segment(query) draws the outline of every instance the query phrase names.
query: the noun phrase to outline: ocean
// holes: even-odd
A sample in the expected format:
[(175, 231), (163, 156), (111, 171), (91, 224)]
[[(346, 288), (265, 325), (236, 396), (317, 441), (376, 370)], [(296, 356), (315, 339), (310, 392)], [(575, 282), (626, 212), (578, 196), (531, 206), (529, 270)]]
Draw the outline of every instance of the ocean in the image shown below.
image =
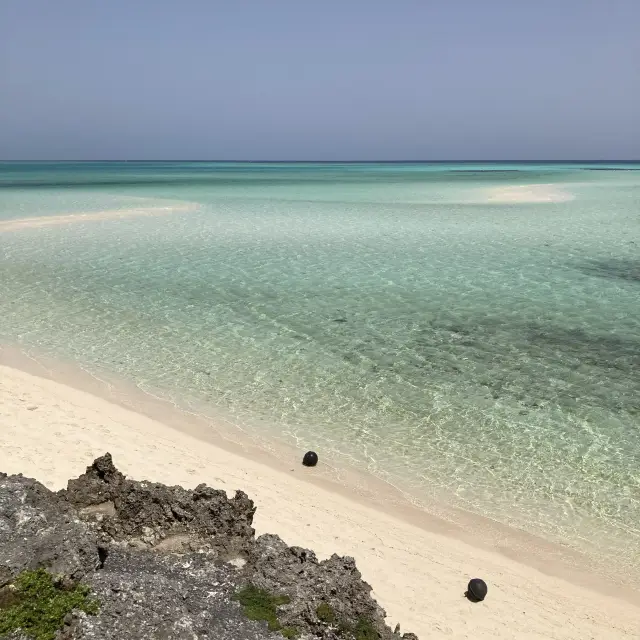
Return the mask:
[(188, 410), (219, 417), (265, 441), (318, 450), (322, 458), (377, 475), (403, 490), (417, 505), (441, 501), (573, 547), (594, 549), (629, 567), (640, 562), (640, 163), (259, 163), (115, 162), (111, 163), (0, 163), (0, 342), (77, 363), (89, 371), (105, 371)]

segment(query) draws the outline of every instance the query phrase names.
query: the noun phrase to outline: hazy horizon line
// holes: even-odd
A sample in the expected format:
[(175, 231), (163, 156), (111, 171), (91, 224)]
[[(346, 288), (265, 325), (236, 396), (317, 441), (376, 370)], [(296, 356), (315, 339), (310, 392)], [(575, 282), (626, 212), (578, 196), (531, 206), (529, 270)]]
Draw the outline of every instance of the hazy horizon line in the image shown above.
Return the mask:
[(537, 163), (552, 164), (598, 164), (607, 163), (630, 164), (640, 163), (640, 159), (561, 159), (557, 160), (543, 159), (493, 159), (435, 160), (414, 159), (392, 160), (379, 159), (375, 160), (360, 160), (356, 159), (344, 160), (265, 160), (191, 159), (168, 158), (162, 159), (145, 159), (141, 158), (129, 159), (39, 159), (0, 159), (0, 163), (138, 163), (165, 163), (169, 162), (247, 164), (404, 164), (408, 163), (417, 164), (441, 164), (502, 163), (525, 164)]

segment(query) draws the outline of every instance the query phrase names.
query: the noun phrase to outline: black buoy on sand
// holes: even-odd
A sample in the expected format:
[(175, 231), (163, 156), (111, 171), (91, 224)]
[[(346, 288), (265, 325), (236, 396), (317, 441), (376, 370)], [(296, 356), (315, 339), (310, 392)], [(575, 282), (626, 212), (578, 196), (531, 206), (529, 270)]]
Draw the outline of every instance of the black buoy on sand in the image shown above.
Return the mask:
[(309, 467), (315, 467), (318, 462), (318, 455), (313, 451), (309, 451), (304, 455), (303, 460), (303, 465)]
[(469, 581), (467, 591), (465, 594), (465, 597), (472, 602), (480, 602), (484, 600), (487, 594), (488, 590), (487, 585), (484, 580), (478, 578), (474, 578)]

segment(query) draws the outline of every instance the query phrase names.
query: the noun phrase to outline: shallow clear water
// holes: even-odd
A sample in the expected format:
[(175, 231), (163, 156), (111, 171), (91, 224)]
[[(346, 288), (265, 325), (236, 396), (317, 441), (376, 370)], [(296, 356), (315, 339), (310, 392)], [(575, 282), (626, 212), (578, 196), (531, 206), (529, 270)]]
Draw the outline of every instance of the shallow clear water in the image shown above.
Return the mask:
[[(182, 405), (224, 414), (263, 436), (283, 439), (365, 467), (410, 491), (418, 499), (440, 498), (554, 539), (594, 543), (628, 564), (638, 560), (640, 547), (640, 165), (294, 165), (250, 165), (199, 163), (22, 164), (0, 164), (0, 338), (115, 372)], [(61, 214), (184, 204), (198, 202), (198, 210), (3, 229), (2, 221)], [(544, 183), (575, 198), (564, 202), (503, 204), (488, 201), (489, 189)]]

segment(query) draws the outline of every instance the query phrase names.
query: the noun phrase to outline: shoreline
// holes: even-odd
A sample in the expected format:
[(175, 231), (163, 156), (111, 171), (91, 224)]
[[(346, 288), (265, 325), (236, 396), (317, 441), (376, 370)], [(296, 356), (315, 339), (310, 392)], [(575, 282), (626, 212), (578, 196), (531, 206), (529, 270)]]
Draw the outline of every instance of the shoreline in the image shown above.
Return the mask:
[[(591, 548), (590, 553), (566, 543), (548, 540), (540, 536), (435, 498), (420, 501), (385, 479), (371, 473), (325, 457), (320, 450), (320, 462), (315, 469), (304, 469), (300, 465), (304, 449), (256, 436), (222, 415), (211, 416), (192, 411), (142, 389), (133, 383), (103, 371), (98, 374), (89, 371), (79, 364), (40, 354), (36, 356), (19, 348), (0, 343), (0, 365), (55, 382), (113, 404), (155, 421), (177, 432), (292, 477), (304, 476), (304, 481), (321, 489), (384, 511), (405, 522), (431, 533), (452, 536), (463, 542), (505, 555), (551, 576), (557, 577), (607, 593), (619, 587), (624, 598), (629, 587), (636, 589), (640, 605), (640, 579), (611, 571), (607, 562), (599, 557), (597, 548)], [(589, 566), (588, 573), (580, 569)]]
[[(321, 558), (336, 553), (354, 556), (365, 579), (374, 586), (374, 596), (387, 611), (392, 627), (397, 621), (428, 638), (451, 616), (441, 608), (454, 607), (454, 617), (467, 607), (458, 601), (470, 574), (485, 576), (498, 592), (498, 605), (510, 602), (517, 610), (531, 604), (521, 585), (535, 583), (546, 595), (538, 605), (541, 610), (571, 596), (566, 615), (575, 616), (574, 608), (602, 608), (603, 597), (621, 616), (640, 621), (640, 590), (595, 572), (589, 557), (475, 515), (457, 512), (435, 515), (412, 505), (402, 494), (378, 478), (334, 469), (325, 462), (310, 471), (300, 466), (301, 452), (293, 450), (287, 460), (261, 448), (254, 442), (232, 442), (219, 430), (214, 431), (211, 422), (188, 414), (165, 401), (142, 398), (118, 386), (64, 366), (60, 362), (36, 360), (14, 348), (2, 347), (0, 351), (0, 392), (2, 399), (0, 439), (0, 471), (29, 475), (57, 489), (70, 477), (79, 475), (95, 457), (110, 450), (118, 467), (132, 477), (192, 487), (202, 482), (230, 491), (240, 489), (248, 493), (258, 507), (255, 524), (258, 533), (278, 533), (287, 543), (313, 548)], [(488, 606), (485, 622), (497, 625), (508, 610), (494, 617), (496, 610)], [(425, 594), (437, 603), (430, 614), (421, 611)], [(493, 637), (502, 637), (498, 631), (491, 626)], [(560, 621), (564, 614), (556, 610), (554, 616)], [(435, 626), (425, 624), (424, 614)], [(328, 531), (320, 533), (318, 522)]]

